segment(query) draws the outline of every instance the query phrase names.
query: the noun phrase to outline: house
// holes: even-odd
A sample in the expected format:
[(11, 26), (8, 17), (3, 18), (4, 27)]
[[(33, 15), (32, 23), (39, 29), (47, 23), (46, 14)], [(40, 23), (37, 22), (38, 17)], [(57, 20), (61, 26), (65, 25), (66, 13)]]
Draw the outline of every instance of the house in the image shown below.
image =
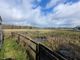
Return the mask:
[(78, 26), (73, 29), (76, 31), (80, 31), (80, 26)]

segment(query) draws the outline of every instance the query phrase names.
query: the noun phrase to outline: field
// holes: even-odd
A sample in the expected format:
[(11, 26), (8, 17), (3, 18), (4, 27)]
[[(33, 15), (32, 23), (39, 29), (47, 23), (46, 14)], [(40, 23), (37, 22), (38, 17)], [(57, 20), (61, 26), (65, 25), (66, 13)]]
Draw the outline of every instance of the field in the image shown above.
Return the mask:
[(75, 57), (75, 59), (79, 58), (80, 60), (79, 56), (80, 58), (80, 32), (76, 31), (66, 30), (49, 30), (51, 31), (47, 30), (46, 31), (44, 30), (40, 31), (40, 30), (36, 31), (31, 31), (23, 32), (22, 34), (26, 35), (24, 36), (29, 36), (30, 37), (35, 41), (40, 43), (48, 47), (50, 50), (59, 52), (66, 56), (66, 57), (74, 59)]
[[(8, 59), (12, 60), (29, 60), (29, 58), (25, 51), (21, 46), (17, 44), (15, 38), (11, 38), (11, 36), (7, 33), (6, 32), (4, 39), (3, 47), (2, 48), (0, 52), (0, 60), (10, 60)], [(26, 58), (27, 58), (28, 59), (26, 59)]]
[(23, 34), (23, 35), (31, 37), (33, 40), (42, 44), (49, 48), (50, 50), (54, 51), (59, 52), (66, 56), (66, 57), (74, 59), (75, 57), (75, 59), (78, 58), (76, 59), (80, 58), (80, 32), (76, 31), (68, 30), (57, 30), (59, 29), (54, 30), (50, 29), (52, 30), (46, 29), (48, 30), (42, 29), (12, 29), (14, 30), (10, 29), (8, 29), (4, 30), (5, 34), (7, 32), (17, 32)]

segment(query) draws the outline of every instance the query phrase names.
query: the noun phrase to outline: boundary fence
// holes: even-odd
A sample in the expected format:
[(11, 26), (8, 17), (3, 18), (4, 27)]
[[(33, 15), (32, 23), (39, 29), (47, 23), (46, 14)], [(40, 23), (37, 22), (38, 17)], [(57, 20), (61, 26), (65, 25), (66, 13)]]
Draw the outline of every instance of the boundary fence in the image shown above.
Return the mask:
[(68, 60), (62, 55), (52, 51), (42, 44), (38, 43), (34, 41), (29, 37), (27, 36), (22, 35), (24, 34), (14, 33), (16, 32), (11, 32), (12, 39), (13, 38), (15, 38), (17, 43), (20, 44), (24, 49), (25, 47), (26, 53), (27, 51), (31, 59), (32, 60)]

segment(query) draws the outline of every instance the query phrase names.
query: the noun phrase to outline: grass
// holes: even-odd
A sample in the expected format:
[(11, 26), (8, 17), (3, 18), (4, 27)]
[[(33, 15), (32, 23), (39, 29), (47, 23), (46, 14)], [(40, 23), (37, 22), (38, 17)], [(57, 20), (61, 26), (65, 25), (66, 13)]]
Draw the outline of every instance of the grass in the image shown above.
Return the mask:
[(16, 60), (29, 60), (29, 58), (27, 54), (23, 48), (19, 45), (18, 45), (14, 39), (9, 38), (5, 38), (4, 43), (2, 49), (0, 53), (0, 57), (1, 59), (4, 58), (12, 58)]
[[(65, 52), (65, 50), (67, 54), (67, 52), (71, 54), (67, 55), (71, 58), (76, 59), (76, 60), (80, 60), (80, 36), (80, 32), (76, 31), (64, 30), (51, 30), (53, 31), (49, 30), (51, 31), (47, 31), (43, 30), (45, 31), (28, 31), (25, 33), (23, 33), (27, 36), (28, 35), (29, 36), (34, 39), (36, 38), (40, 38), (37, 40), (41, 40), (39, 39), (43, 40), (44, 39), (40, 37), (45, 37), (43, 38), (47, 40), (40, 42), (42, 43), (53, 51), (55, 51), (60, 52), (61, 50)], [(73, 59), (68, 59), (71, 60)], [(26, 34), (27, 32), (27, 35)], [(78, 59), (78, 58), (79, 58), (79, 59)]]
[[(49, 30), (49, 31), (46, 31), (44, 30), (44, 31), (26, 31), (26, 33), (23, 33), (26, 37), (27, 35), (30, 36), (32, 39), (35, 39), (36, 38), (44, 37), (44, 39), (48, 39), (44, 41), (43, 44), (44, 44), (53, 50), (59, 49), (59, 47), (60, 45), (64, 45), (65, 44), (66, 45), (66, 44), (69, 44), (69, 42), (70, 42), (78, 46), (80, 46), (80, 32), (77, 32), (77, 31), (70, 31), (70, 30)], [(26, 34), (28, 34), (26, 35)], [(45, 37), (46, 37), (46, 38)], [(76, 48), (75, 48), (76, 49)]]
[(44, 42), (44, 44), (54, 50), (54, 49), (58, 49), (60, 45), (64, 45), (65, 43), (65, 45), (71, 43), (75, 44), (76, 45), (80, 46), (80, 32), (70, 31), (61, 31), (57, 30), (59, 31), (55, 31), (53, 32), (47, 33), (48, 36), (47, 41)]
[(31, 31), (35, 32), (36, 31), (53, 31), (49, 29), (3, 29), (4, 32), (22, 32)]
[[(33, 30), (24, 30), (26, 31), (18, 30), (14, 30), (16, 31), (12, 30), (15, 32), (18, 31), (26, 36), (28, 35), (29, 36), (33, 39), (42, 37), (46, 37), (47, 40), (43, 41), (45, 42), (41, 42), (46, 46), (48, 47), (53, 51), (59, 51), (59, 49), (63, 48), (67, 48), (65, 47), (72, 45), (71, 47), (72, 47), (74, 51), (77, 50), (79, 50), (80, 52), (80, 49), (77, 47), (80, 47), (80, 32), (65, 30), (43, 30), (45, 29), (41, 30), (35, 30), (31, 29)], [(14, 39), (8, 38), (10, 39), (6, 39), (4, 42), (4, 46), (3, 44), (4, 47), (1, 49), (3, 49), (1, 54), (2, 54), (1, 57), (3, 57), (3, 55), (5, 55), (4, 56), (5, 58), (10, 57), (16, 58), (18, 60), (25, 60), (26, 59), (25, 55), (26, 56), (24, 51), (26, 50), (23, 50), (20, 46), (15, 43)], [(78, 54), (75, 56), (79, 55), (80, 55), (80, 54)], [(71, 41), (72, 44), (70, 44)], [(4, 54), (3, 53), (3, 52), (6, 53)], [(75, 44), (75, 48), (74, 46)], [(70, 48), (69, 50), (71, 50)], [(28, 59), (28, 56), (27, 57)]]

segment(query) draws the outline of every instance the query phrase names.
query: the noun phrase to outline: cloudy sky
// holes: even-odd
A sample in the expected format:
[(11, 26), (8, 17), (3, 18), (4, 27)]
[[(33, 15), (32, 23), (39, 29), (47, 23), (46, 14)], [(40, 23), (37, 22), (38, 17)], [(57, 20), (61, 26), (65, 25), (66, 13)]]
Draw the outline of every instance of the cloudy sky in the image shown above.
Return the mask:
[(0, 17), (1, 15), (3, 19), (3, 23), (9, 24), (24, 25), (29, 25), (43, 27), (72, 27), (80, 25), (80, 0), (0, 0)]

